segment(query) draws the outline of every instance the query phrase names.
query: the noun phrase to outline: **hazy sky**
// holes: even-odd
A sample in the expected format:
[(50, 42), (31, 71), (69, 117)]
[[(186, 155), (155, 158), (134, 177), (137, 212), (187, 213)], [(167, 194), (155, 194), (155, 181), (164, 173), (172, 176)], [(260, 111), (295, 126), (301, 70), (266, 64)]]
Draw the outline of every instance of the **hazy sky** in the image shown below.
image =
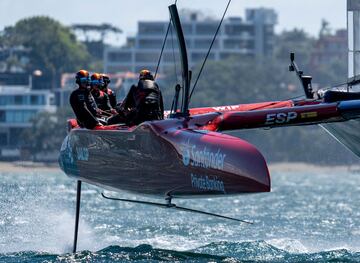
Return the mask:
[[(0, 0), (0, 31), (6, 26), (13, 24), (21, 18), (37, 15), (48, 15), (58, 20), (65, 25), (69, 25), (75, 23), (110, 23), (122, 29), (125, 35), (132, 35), (136, 32), (137, 20), (168, 20), (168, 11), (167, 6), (174, 2), (167, 0), (96, 0), (76, 0)], [(346, 0), (233, 0), (227, 14), (229, 16), (244, 16), (244, 9), (250, 7), (267, 7), (275, 9), (278, 13), (278, 18), (279, 22), (275, 30), (279, 32), (285, 29), (302, 28), (313, 35), (317, 34), (320, 27), (321, 19), (324, 18), (330, 22), (331, 27), (335, 29), (346, 27)], [(178, 0), (178, 8), (188, 8), (200, 10), (213, 15), (220, 18), (228, 0)]]

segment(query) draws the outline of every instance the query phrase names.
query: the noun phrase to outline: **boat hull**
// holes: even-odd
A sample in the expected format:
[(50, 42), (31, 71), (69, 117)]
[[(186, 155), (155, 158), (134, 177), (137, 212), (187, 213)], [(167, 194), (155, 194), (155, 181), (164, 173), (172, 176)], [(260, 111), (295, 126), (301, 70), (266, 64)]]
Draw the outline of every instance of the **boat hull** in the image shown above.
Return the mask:
[(206, 133), (189, 129), (173, 128), (177, 125), (170, 124), (164, 121), (147, 122), (132, 130), (101, 130), (73, 129), (65, 139), (61, 149), (59, 161), (61, 167), (67, 175), (112, 190), (123, 190), (140, 194), (162, 196), (170, 195), (174, 197), (217, 196), (250, 193), (266, 192), (270, 191), (270, 177), (266, 163), (260, 152), (252, 145), (238, 138), (223, 134), (212, 132)]

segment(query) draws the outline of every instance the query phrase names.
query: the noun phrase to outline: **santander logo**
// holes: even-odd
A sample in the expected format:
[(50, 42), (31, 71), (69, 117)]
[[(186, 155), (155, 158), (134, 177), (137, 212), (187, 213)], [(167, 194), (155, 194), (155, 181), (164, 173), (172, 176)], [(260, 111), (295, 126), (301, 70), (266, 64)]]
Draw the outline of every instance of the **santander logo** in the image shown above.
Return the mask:
[(207, 169), (211, 168), (212, 169), (223, 170), (226, 156), (226, 154), (222, 153), (220, 149), (216, 151), (211, 150), (206, 147), (200, 148), (195, 145), (190, 145), (189, 141), (183, 148), (182, 155), (182, 159), (184, 166), (202, 167)]

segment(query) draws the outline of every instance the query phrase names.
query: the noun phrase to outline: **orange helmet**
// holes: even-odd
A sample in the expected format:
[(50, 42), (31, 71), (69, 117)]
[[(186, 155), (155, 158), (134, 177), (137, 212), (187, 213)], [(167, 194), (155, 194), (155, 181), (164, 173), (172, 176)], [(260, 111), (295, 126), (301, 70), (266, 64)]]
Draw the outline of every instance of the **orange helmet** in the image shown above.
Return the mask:
[(144, 69), (140, 71), (139, 78), (140, 80), (144, 80), (146, 79), (150, 80), (154, 80), (154, 78), (150, 71), (151, 70)]
[(89, 72), (85, 70), (81, 70), (77, 72), (75, 76), (76, 82), (78, 84), (83, 83), (87, 83), (88, 85), (90, 81), (89, 76)]
[(98, 73), (93, 73), (91, 76), (91, 84), (94, 85), (103, 85), (103, 83), (101, 75)]

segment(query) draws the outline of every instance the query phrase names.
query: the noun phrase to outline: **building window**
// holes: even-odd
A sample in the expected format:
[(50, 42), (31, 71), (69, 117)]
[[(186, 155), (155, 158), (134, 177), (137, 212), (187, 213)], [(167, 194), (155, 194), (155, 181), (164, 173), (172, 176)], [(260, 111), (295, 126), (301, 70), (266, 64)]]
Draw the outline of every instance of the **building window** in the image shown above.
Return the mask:
[(8, 123), (26, 123), (30, 122), (33, 117), (37, 112), (38, 111), (30, 110), (32, 111), (26, 110), (10, 110), (12, 111), (7, 111), (5, 115), (5, 122)]
[(136, 62), (145, 62), (156, 63), (158, 60), (159, 56), (159, 52), (149, 53), (144, 53), (140, 52), (136, 54), (135, 59)]
[(114, 66), (108, 66), (106, 71), (109, 73), (126, 72), (131, 71), (133, 70), (131, 65), (127, 65), (121, 66), (118, 65)]
[[(194, 52), (191, 55), (191, 59), (194, 64), (195, 61), (195, 63), (200, 61), (204, 60), (204, 59), (206, 55), (206, 53), (202, 53)], [(215, 57), (214, 53), (210, 53), (208, 59), (210, 60), (214, 60), (215, 58)]]
[(240, 40), (232, 39), (228, 39), (224, 41), (224, 48), (227, 49), (233, 49), (237, 50), (242, 49), (255, 49), (255, 45), (254, 41), (250, 40)]
[(240, 41), (238, 40), (228, 39), (224, 41), (224, 48), (231, 49), (240, 49), (242, 46)]
[(0, 146), (6, 146), (7, 144), (8, 138), (7, 133), (0, 133)]
[(39, 105), (40, 104), (39, 101), (39, 97), (35, 95), (31, 95), (30, 98), (30, 104), (33, 105)]
[(14, 114), (14, 122), (19, 123), (23, 122), (23, 113), (20, 111), (15, 111)]
[(23, 105), (24, 103), (23, 104), (24, 99), (23, 101), (23, 96), (19, 95), (15, 95), (17, 96), (14, 96), (14, 104), (17, 105)]
[(227, 59), (232, 58), (240, 60), (248, 58), (253, 58), (254, 56), (254, 54), (250, 53), (244, 53), (242, 54), (238, 53), (238, 54), (231, 52), (223, 52), (221, 53), (220, 54), (220, 59), (223, 60)]
[(254, 35), (254, 26), (250, 25), (226, 25), (225, 27), (225, 31), (226, 35), (233, 36), (243, 36)]
[(193, 34), (192, 29), (192, 24), (183, 24), (182, 26), (183, 32), (185, 36), (187, 35), (191, 35)]
[(164, 23), (157, 24), (147, 23), (140, 23), (139, 26), (139, 34), (149, 35), (158, 34), (164, 34), (165, 32), (165, 30)]
[(174, 53), (170, 52), (172, 53), (168, 52), (164, 53), (162, 58), (164, 63), (165, 62), (173, 63), (179, 60), (179, 52), (175, 51)]
[(132, 60), (132, 55), (130, 51), (125, 51), (123, 52), (109, 52), (107, 56), (109, 61), (112, 62), (131, 62)]
[(22, 137), (23, 129), (21, 128), (12, 128), (10, 129), (9, 138), (9, 144), (13, 146), (17, 146), (20, 145), (23, 140)]
[(176, 38), (174, 36), (173, 38), (169, 37), (167, 39), (165, 48), (168, 49), (173, 49), (173, 47), (176, 51), (178, 48), (178, 42)]
[(0, 111), (0, 122), (5, 122), (6, 118), (5, 117), (5, 111)]
[(55, 99), (52, 95), (49, 99), (49, 104), (52, 105), (56, 105), (55, 100)]
[(46, 105), (45, 98), (45, 96), (43, 95), (31, 95), (30, 98), (30, 105)]
[(217, 27), (217, 24), (213, 23), (209, 24), (197, 24), (196, 27), (196, 34), (201, 35), (214, 35), (216, 31)]
[(163, 40), (159, 39), (143, 39), (139, 40), (139, 46), (140, 50), (142, 48), (146, 49), (148, 48), (157, 49), (161, 49), (163, 42)]
[(14, 97), (12, 96), (1, 96), (0, 99), (0, 105), (10, 105), (14, 104), (14, 99), (13, 101)]
[(23, 112), (23, 122), (31, 122), (31, 121), (36, 114), (36, 112), (32, 111), (28, 111), (30, 112)]
[[(196, 39), (194, 42), (194, 49), (209, 49), (210, 45), (211, 45), (212, 39), (208, 38), (210, 39)], [(213, 43), (213, 48), (217, 48), (219, 47), (219, 43), (218, 40), (215, 40), (214, 45)]]

